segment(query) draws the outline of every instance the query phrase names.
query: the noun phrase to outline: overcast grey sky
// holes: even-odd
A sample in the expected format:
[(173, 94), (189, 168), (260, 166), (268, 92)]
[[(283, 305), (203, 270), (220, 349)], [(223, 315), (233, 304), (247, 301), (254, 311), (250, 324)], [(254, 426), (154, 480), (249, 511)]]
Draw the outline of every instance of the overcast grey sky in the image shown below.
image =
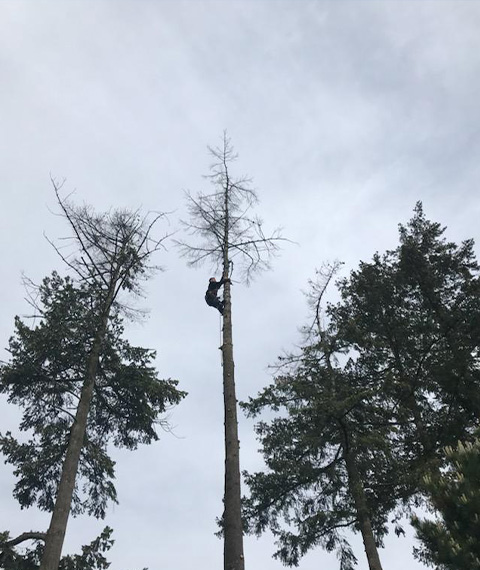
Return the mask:
[[(239, 155), (235, 173), (252, 175), (261, 200), (259, 211), (267, 227), (283, 226), (284, 234), (299, 244), (286, 246), (271, 272), (260, 276), (249, 289), (237, 283), (233, 290), (234, 343), (238, 397), (246, 400), (269, 382), (268, 364), (299, 340), (298, 327), (305, 323), (307, 312), (302, 290), (324, 260), (343, 259), (346, 273), (375, 252), (396, 246), (398, 223), (409, 220), (416, 201), (422, 199), (427, 216), (448, 226), (447, 237), (457, 241), (478, 235), (480, 151), (480, 2), (471, 1), (273, 1), (43, 1), (1, 0), (0, 5), (0, 226), (2, 250), (0, 346), (4, 348), (13, 329), (13, 315), (29, 313), (21, 282), (22, 270), (36, 282), (62, 264), (42, 235), (61, 237), (68, 229), (57, 216), (49, 175), (66, 179), (65, 189), (76, 190), (75, 199), (101, 210), (114, 206), (171, 212), (169, 232), (184, 213), (183, 190), (204, 191), (210, 160), (205, 146), (218, 144), (226, 128)], [(113, 527), (116, 543), (110, 555), (113, 570), (181, 570), (221, 568), (223, 543), (214, 536), (223, 490), (223, 423), (218, 315), (202, 301), (210, 269), (191, 271), (170, 246), (157, 260), (166, 269), (149, 283), (144, 305), (151, 309), (147, 322), (130, 327), (131, 342), (157, 349), (160, 376), (177, 378), (190, 395), (170, 416), (175, 435), (163, 434), (160, 442), (133, 453), (116, 452), (119, 505), (111, 508), (104, 522), (83, 517), (69, 521), (65, 553), (93, 539), (105, 523)], [(46, 529), (49, 517), (32, 509), (20, 512), (10, 493), (15, 481), (9, 467), (0, 464), (0, 529), (9, 528), (14, 533)], [(385, 570), (421, 568), (411, 557), (412, 540), (391, 537), (381, 555)], [(246, 538), (245, 552), (248, 569), (278, 570), (282, 564), (271, 559), (272, 540)], [(240, 418), (241, 466), (251, 471), (262, 466), (250, 421)], [(336, 558), (317, 549), (301, 561), (301, 570), (337, 569)], [(0, 431), (16, 428), (17, 411), (0, 402)], [(359, 538), (354, 539), (360, 570), (367, 568)]]

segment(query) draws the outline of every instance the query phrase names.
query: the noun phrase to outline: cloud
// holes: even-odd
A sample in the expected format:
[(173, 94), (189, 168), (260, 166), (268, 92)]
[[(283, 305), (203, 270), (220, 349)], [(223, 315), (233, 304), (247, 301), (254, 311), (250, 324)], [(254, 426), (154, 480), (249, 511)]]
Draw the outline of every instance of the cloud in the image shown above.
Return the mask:
[[(260, 197), (259, 212), (269, 227), (283, 225), (285, 235), (300, 245), (286, 246), (271, 272), (258, 278), (249, 289), (234, 286), (234, 341), (239, 398), (254, 394), (270, 380), (266, 367), (295, 342), (307, 314), (301, 290), (323, 260), (339, 258), (346, 262), (345, 272), (377, 251), (396, 246), (398, 222), (407, 221), (418, 198), (424, 200), (427, 215), (449, 226), (448, 237), (458, 241), (478, 233), (480, 42), (480, 5), (469, 1), (255, 2), (248, 1), (36, 2), (3, 0), (0, 4), (0, 116), (2, 269), (0, 329), (4, 347), (12, 330), (13, 315), (26, 311), (20, 280), (21, 269), (37, 280), (61, 264), (41, 236), (44, 229), (52, 237), (64, 236), (66, 226), (48, 211), (55, 206), (48, 173), (67, 180), (65, 189), (77, 189), (74, 200), (91, 203), (100, 210), (114, 206), (171, 211), (169, 231), (184, 214), (183, 189), (206, 190), (209, 158), (205, 145), (216, 146), (226, 127), (240, 156), (233, 172), (252, 176)], [(150, 283), (145, 303), (152, 311), (144, 326), (131, 326), (132, 341), (157, 349), (160, 374), (179, 378), (190, 397), (171, 415), (179, 440), (165, 433), (161, 442), (137, 453), (117, 455), (120, 503), (111, 514), (118, 539), (112, 554), (115, 568), (148, 566), (190, 570), (193, 559), (201, 569), (220, 564), (222, 544), (212, 536), (221, 507), (223, 467), (221, 380), (218, 319), (202, 301), (209, 268), (195, 272), (186, 268), (172, 246), (158, 261), (167, 268)], [(18, 512), (8, 498), (15, 480), (3, 470), (0, 482), (2, 507), (7, 504), (12, 530), (25, 531), (33, 512)], [(269, 538), (258, 542), (247, 539), (247, 560), (267, 570), (279, 567), (270, 557), (273, 547)], [(242, 461), (247, 468), (259, 462), (250, 422), (241, 418)], [(78, 519), (69, 525), (67, 550), (93, 539), (92, 520)], [(414, 561), (390, 542), (384, 556), (414, 568)], [(306, 557), (302, 569), (317, 568), (328, 556), (318, 551)], [(0, 430), (12, 429), (13, 418), (2, 415)]]

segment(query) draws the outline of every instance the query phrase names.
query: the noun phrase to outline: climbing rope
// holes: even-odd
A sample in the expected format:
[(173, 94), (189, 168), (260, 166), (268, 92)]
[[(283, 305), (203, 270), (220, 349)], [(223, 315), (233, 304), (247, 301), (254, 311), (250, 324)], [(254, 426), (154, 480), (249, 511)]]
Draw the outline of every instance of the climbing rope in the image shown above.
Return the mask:
[(222, 316), (223, 315), (219, 314), (219, 337), (220, 345), (219, 343), (220, 355), (220, 363), (223, 368), (223, 348), (222, 329)]
[(219, 312), (219, 334), (220, 348), (221, 348), (223, 343), (222, 342), (222, 316)]

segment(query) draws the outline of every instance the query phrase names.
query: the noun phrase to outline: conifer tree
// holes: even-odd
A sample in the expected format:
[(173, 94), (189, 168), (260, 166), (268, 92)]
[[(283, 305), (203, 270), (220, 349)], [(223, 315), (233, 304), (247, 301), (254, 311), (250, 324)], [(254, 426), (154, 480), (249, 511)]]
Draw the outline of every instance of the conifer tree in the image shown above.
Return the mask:
[[(337, 553), (341, 570), (352, 570), (357, 561), (344, 532), (348, 528), (361, 533), (370, 570), (382, 570), (377, 547), (386, 531), (389, 513), (394, 509), (399, 492), (398, 466), (388, 441), (392, 427), (388, 420), (388, 402), (365, 371), (351, 358), (346, 359), (342, 339), (335, 336), (332, 331), (321, 327), (320, 301), (326, 285), (320, 282), (311, 283), (310, 297), (315, 311), (314, 325), (304, 329), (306, 339), (299, 352), (281, 358), (275, 381), (257, 396), (241, 404), (249, 416), (256, 417), (266, 409), (276, 413), (273, 419), (259, 422), (256, 426), (266, 466), (266, 471), (245, 476), (251, 494), (244, 502), (244, 516), (250, 531), (260, 534), (268, 527), (277, 539), (278, 549), (274, 556), (289, 566), (297, 566), (302, 556), (312, 547), (319, 546)], [(330, 281), (334, 269), (326, 274), (326, 282)]]
[(163, 239), (153, 240), (151, 230), (160, 216), (147, 220), (135, 212), (119, 211), (97, 214), (87, 207), (78, 207), (60, 197), (59, 188), (55, 185), (58, 201), (73, 233), (71, 251), (56, 249), (72, 273), (70, 277), (62, 278), (55, 272), (38, 287), (38, 298), (34, 304), (39, 320), (31, 327), (16, 317), (15, 333), (10, 342), (11, 361), (2, 367), (0, 389), (10, 401), (24, 409), (20, 430), (31, 430), (32, 435), (28, 443), (19, 443), (8, 432), (1, 440), (2, 450), (19, 479), (14, 492), (22, 507), (34, 504), (53, 514), (45, 537), (40, 569), (57, 570), (69, 515), (84, 512), (103, 518), (107, 500), (117, 500), (113, 484), (114, 464), (107, 453), (106, 442), (134, 450), (139, 443), (148, 443), (158, 438), (155, 427), (162, 412), (183, 398), (184, 393), (177, 390), (175, 380), (159, 380), (153, 367), (154, 351), (132, 346), (122, 338), (123, 328), (122, 315), (133, 316), (133, 309), (125, 304), (124, 293), (137, 294), (141, 292), (140, 282), (154, 269), (149, 264), (150, 256), (161, 247)]
[(440, 467), (444, 457), (444, 447), (455, 445), (458, 440), (470, 441), (480, 418), (480, 370), (478, 364), (480, 341), (480, 274), (471, 238), (458, 245), (447, 241), (444, 236), (446, 228), (426, 218), (421, 203), (417, 203), (413, 217), (408, 224), (399, 226), (400, 243), (397, 248), (382, 255), (376, 254), (370, 263), (361, 263), (360, 268), (339, 284), (342, 301), (327, 310), (337, 333), (357, 355), (357, 361), (375, 377), (378, 384), (394, 401), (396, 420), (400, 426), (395, 442), (407, 463), (413, 488), (427, 472)]
[(423, 545), (415, 550), (415, 555), (422, 562), (448, 570), (480, 569), (480, 442), (477, 438), (474, 442), (458, 443), (456, 447), (446, 447), (447, 468), (441, 473), (437, 472), (424, 477), (424, 487), (439, 518), (435, 520), (413, 518), (412, 523), (417, 532), (417, 536)]
[(250, 212), (258, 199), (255, 192), (251, 187), (247, 177), (233, 178), (230, 171), (232, 163), (237, 158), (229, 140), (224, 133), (222, 148), (209, 148), (214, 161), (208, 178), (214, 187), (211, 193), (201, 193), (195, 196), (188, 194), (189, 221), (185, 223), (189, 235), (199, 238), (198, 243), (178, 242), (182, 252), (189, 260), (192, 267), (206, 261), (217, 270), (221, 267), (224, 285), (223, 339), (221, 348), (222, 352), (225, 431), (225, 476), (223, 524), (224, 546), (224, 570), (244, 570), (243, 535), (241, 512), (240, 470), (237, 407), (235, 387), (232, 330), (232, 311), (231, 288), (228, 278), (234, 261), (241, 280), (249, 284), (255, 272), (269, 268), (269, 259), (278, 250), (278, 241), (282, 239), (277, 229), (268, 237), (264, 234), (261, 220)]
[[(471, 441), (480, 418), (480, 288), (479, 269), (470, 239), (457, 246), (444, 238), (445, 228), (426, 219), (419, 202), (412, 219), (406, 226), (400, 225), (400, 244), (395, 250), (380, 254), (338, 283), (342, 301), (326, 308), (326, 331), (318, 333), (318, 338), (306, 343), (273, 385), (244, 406), (254, 416), (264, 408), (281, 409), (287, 413), (269, 423), (260, 423), (257, 428), (267, 464), (267, 472), (247, 477), (252, 494), (246, 502), (251, 528), (259, 533), (268, 527), (278, 534), (280, 545), (277, 555), (288, 564), (296, 564), (300, 555), (317, 543), (329, 549), (337, 547), (344, 568), (349, 568), (353, 560), (335, 533), (339, 526), (353, 526), (361, 531), (370, 568), (380, 568), (372, 544), (381, 542), (390, 512), (395, 518), (418, 501), (424, 492), (420, 483), (424, 475), (439, 472), (445, 461), (444, 446), (454, 445), (457, 440)], [(296, 526), (296, 534), (281, 528), (279, 519)], [(343, 446), (340, 441), (332, 426), (343, 427)], [(288, 477), (289, 469), (296, 475)]]

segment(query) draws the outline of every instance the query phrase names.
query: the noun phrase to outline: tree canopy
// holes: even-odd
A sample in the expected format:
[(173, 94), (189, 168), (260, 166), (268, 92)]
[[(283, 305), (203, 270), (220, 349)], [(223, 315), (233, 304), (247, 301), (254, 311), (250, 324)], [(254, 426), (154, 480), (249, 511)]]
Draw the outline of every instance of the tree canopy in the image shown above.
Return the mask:
[(9, 432), (0, 438), (0, 446), (18, 479), (13, 493), (22, 507), (37, 506), (52, 513), (50, 526), (43, 538), (44, 546), (40, 566), (41, 570), (58, 570), (69, 513), (85, 513), (104, 518), (107, 500), (115, 500), (114, 464), (107, 452), (108, 443), (134, 450), (139, 443), (149, 443), (159, 438), (155, 427), (162, 422), (161, 415), (186, 395), (177, 389), (177, 380), (160, 380), (154, 367), (155, 351), (133, 346), (123, 338), (125, 318), (138, 314), (126, 301), (125, 294), (140, 295), (142, 282), (151, 272), (150, 257), (162, 246), (163, 238), (154, 241), (150, 232), (161, 215), (141, 217), (139, 213), (119, 210), (97, 215), (90, 207), (78, 207), (60, 196), (60, 188), (53, 182), (58, 202), (73, 234), (67, 241), (71, 249), (55, 248), (72, 274), (64, 278), (55, 272), (36, 289), (36, 298), (32, 296), (32, 304), (36, 312), (32, 327), (17, 317), (9, 348), (11, 359), (0, 369), (0, 390), (7, 395), (9, 401), (22, 409), (21, 431), (27, 432), (27, 441), (20, 443)]
[[(396, 518), (422, 497), (423, 490), (419, 484), (425, 474), (438, 471), (445, 461), (444, 447), (460, 439), (471, 440), (480, 418), (480, 372), (478, 367), (480, 310), (479, 268), (474, 255), (472, 239), (457, 245), (446, 240), (441, 225), (427, 220), (419, 202), (410, 223), (400, 226), (400, 244), (396, 249), (374, 257), (338, 283), (341, 301), (328, 305), (323, 320), (316, 314), (317, 328), (308, 327), (309, 334), (298, 352), (283, 359), (274, 383), (243, 406), (254, 417), (266, 408), (278, 413), (269, 421), (259, 422), (257, 429), (267, 467), (265, 472), (246, 476), (252, 495), (245, 501), (247, 520), (251, 529), (259, 533), (269, 527), (278, 538), (278, 555), (285, 563), (295, 565), (309, 548), (316, 545), (338, 550), (342, 569), (351, 568), (355, 558), (341, 534), (343, 526), (361, 530), (371, 570), (380, 567), (380, 562), (370, 555), (387, 530), (389, 517)], [(374, 536), (369, 536), (368, 523)]]
[[(86, 283), (76, 286), (72, 280), (54, 273), (43, 280), (38, 290), (39, 320), (32, 327), (18, 316), (15, 320), (15, 332), (9, 343), (10, 361), (1, 368), (0, 391), (7, 395), (8, 401), (24, 410), (20, 429), (30, 435), (27, 442), (20, 443), (9, 432), (0, 439), (0, 447), (7, 461), (14, 466), (17, 478), (14, 493), (22, 508), (36, 504), (42, 510), (52, 511), (71, 426), (78, 403), (95, 332), (95, 306), (90, 285)], [(139, 443), (149, 443), (158, 439), (157, 426), (167, 408), (178, 403), (184, 397), (175, 380), (160, 380), (154, 367), (155, 351), (133, 346), (123, 338), (124, 326), (117, 310), (112, 314), (105, 338), (91, 405), (72, 506), (73, 514), (86, 513), (104, 518), (107, 500), (116, 500), (114, 481), (114, 464), (107, 452), (108, 443), (134, 450)]]

